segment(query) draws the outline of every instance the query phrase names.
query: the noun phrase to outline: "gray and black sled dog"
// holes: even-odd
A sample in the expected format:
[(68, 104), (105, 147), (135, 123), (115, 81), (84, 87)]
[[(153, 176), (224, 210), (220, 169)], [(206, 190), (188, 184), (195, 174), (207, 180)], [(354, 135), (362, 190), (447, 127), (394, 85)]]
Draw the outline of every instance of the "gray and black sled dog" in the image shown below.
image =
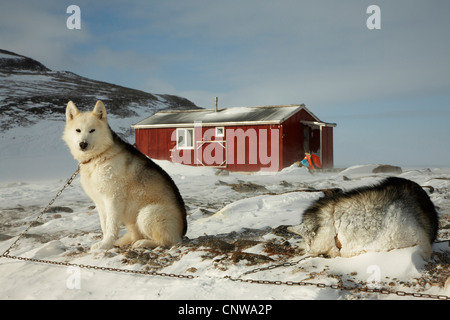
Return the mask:
[[(80, 112), (71, 100), (66, 107), (66, 124), (63, 137), (75, 159), (80, 162), (81, 184), (85, 192), (94, 202), (99, 213), (103, 239), (91, 247), (92, 250), (100, 249), (109, 250), (113, 245), (122, 246), (130, 244), (134, 247), (142, 247), (151, 248), (159, 246), (171, 246), (181, 241), (187, 229), (186, 212), (183, 200), (176, 185), (168, 174), (150, 159), (144, 155), (135, 148), (118, 137), (111, 129), (108, 124), (105, 106), (101, 101), (97, 102), (92, 112)], [(116, 242), (122, 223), (127, 227), (128, 232)]]
[(305, 249), (307, 253), (313, 256), (324, 255), (330, 257), (342, 256), (349, 257), (372, 251), (388, 251), (394, 249), (419, 245), (422, 258), (428, 260), (432, 252), (432, 244), (436, 238), (438, 227), (438, 216), (434, 206), (426, 192), (416, 183), (402, 178), (390, 177), (376, 185), (364, 187), (323, 197), (314, 202), (303, 214), (301, 224), (287, 229), (292, 232), (301, 235), (304, 240)]

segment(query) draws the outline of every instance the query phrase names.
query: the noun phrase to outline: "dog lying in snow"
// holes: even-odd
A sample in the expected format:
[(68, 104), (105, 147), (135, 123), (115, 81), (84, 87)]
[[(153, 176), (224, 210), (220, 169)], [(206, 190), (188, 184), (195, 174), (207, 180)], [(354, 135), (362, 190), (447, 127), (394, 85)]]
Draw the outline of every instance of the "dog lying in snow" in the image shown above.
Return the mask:
[(432, 244), (436, 238), (438, 227), (438, 217), (434, 206), (426, 192), (417, 183), (401, 178), (389, 177), (377, 185), (359, 188), (345, 192), (323, 197), (314, 202), (303, 214), (301, 225), (288, 228), (288, 231), (298, 234), (303, 237), (306, 251), (312, 256), (323, 255), (331, 257), (341, 256), (348, 257), (371, 251), (385, 251), (418, 245), (421, 250), (421, 256), (428, 261), (432, 252)]

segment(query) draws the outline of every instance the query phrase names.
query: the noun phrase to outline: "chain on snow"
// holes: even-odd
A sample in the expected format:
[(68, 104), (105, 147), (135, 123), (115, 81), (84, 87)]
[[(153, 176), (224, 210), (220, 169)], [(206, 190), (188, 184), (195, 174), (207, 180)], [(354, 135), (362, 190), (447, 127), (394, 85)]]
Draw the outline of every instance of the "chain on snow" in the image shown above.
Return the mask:
[(64, 186), (59, 190), (55, 196), (39, 214), (35, 220), (31, 222), (28, 226), (18, 237), (3, 254), (2, 256), (5, 257), (11, 257), (13, 256), (9, 256), (10, 251), (29, 230), (37, 221), (37, 220), (41, 218), (44, 213), (48, 211), (50, 207), (62, 193), (73, 181), (80, 171), (80, 164), (77, 169), (68, 180)]
[[(400, 296), (407, 296), (419, 298), (425, 298), (443, 300), (450, 300), (450, 297), (445, 295), (435, 295), (420, 293), (411, 293), (402, 291), (398, 291), (379, 288), (348, 286), (337, 284), (332, 285), (323, 283), (317, 283), (301, 281), (290, 281), (251, 279), (242, 279), (241, 277), (259, 272), (266, 271), (281, 267), (294, 266), (311, 256), (306, 256), (295, 262), (286, 262), (265, 267), (260, 267), (246, 272), (240, 277), (236, 278), (229, 276), (224, 276), (223, 278), (231, 281), (254, 284), (276, 285), (297, 286), (311, 286), (319, 288), (329, 288), (339, 290), (368, 293), (393, 294)], [(193, 279), (198, 277), (192, 275), (188, 275), (147, 271), (132, 270), (109, 267), (103, 267), (91, 265), (70, 263), (16, 256), (11, 255), (10, 252), (37, 221), (41, 218), (44, 213), (48, 211), (50, 207), (62, 193), (73, 181), (80, 171), (80, 164), (77, 169), (68, 180), (64, 186), (59, 190), (55, 196), (39, 214), (35, 220), (31, 222), (28, 226), (7, 249), (0, 257), (23, 261), (70, 267), (125, 273), (128, 274), (147, 275), (185, 279)]]
[[(388, 295), (391, 294), (399, 296), (407, 296), (419, 298), (424, 298), (442, 300), (450, 300), (450, 297), (445, 295), (436, 295), (421, 293), (414, 293), (397, 290), (392, 290), (381, 288), (372, 288), (366, 285), (365, 287), (351, 286), (347, 286), (339, 284), (330, 284), (300, 281), (289, 281), (271, 280), (255, 279), (247, 278), (249, 279), (233, 278), (229, 276), (225, 276), (225, 278), (231, 281), (255, 284), (296, 286), (310, 286), (320, 288), (328, 288), (338, 290), (354, 292), (372, 293), (376, 293)], [(257, 272), (271, 270), (280, 267), (293, 266), (312, 256), (307, 256), (295, 262), (286, 262), (265, 267), (256, 268), (245, 273), (242, 276), (255, 273)]]

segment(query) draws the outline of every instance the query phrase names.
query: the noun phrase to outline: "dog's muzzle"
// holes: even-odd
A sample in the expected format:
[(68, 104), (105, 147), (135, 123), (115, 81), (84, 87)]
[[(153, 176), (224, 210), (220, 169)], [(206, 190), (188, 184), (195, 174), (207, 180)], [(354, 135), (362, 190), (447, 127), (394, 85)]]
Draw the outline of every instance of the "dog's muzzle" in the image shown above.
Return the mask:
[(80, 149), (84, 151), (88, 147), (88, 143), (84, 141), (82, 141), (81, 143), (80, 141), (79, 147), (80, 145)]

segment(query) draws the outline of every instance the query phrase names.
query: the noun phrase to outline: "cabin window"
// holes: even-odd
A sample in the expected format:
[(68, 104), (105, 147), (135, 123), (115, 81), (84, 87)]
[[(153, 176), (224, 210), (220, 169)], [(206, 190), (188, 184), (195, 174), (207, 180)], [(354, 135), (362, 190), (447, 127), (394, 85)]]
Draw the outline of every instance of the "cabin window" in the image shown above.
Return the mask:
[(194, 147), (194, 129), (192, 128), (177, 128), (177, 149), (193, 149)]
[(216, 127), (216, 132), (215, 136), (218, 137), (224, 137), (225, 134), (224, 127)]

